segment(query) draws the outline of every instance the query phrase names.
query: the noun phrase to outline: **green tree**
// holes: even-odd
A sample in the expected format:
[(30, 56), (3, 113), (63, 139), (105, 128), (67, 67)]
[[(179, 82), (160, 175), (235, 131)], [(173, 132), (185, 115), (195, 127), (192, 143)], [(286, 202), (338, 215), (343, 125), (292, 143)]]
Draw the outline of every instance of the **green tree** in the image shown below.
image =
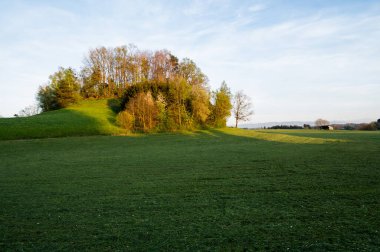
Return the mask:
[(231, 93), (225, 81), (223, 81), (220, 88), (213, 93), (213, 102), (211, 111), (212, 111), (209, 118), (210, 123), (212, 126), (220, 128), (221, 127), (225, 127), (226, 125), (227, 118), (231, 115), (232, 104), (231, 103)]
[(65, 107), (79, 100), (80, 97), (79, 92), (80, 86), (79, 81), (74, 71), (70, 68), (65, 69), (61, 67), (58, 71), (49, 77), (49, 84), (45, 86), (40, 86), (37, 96), (37, 99), (42, 110), (45, 111), (53, 110)]
[(203, 88), (199, 86), (192, 86), (191, 91), (190, 99), (191, 105), (191, 112), (193, 119), (194, 123), (201, 124), (201, 125), (205, 123), (210, 113), (209, 104), (210, 96), (209, 98), (209, 93)]
[(91, 97), (95, 98), (99, 98), (103, 93), (101, 82), (101, 75), (100, 70), (96, 68), (92, 69), (86, 67), (81, 70), (82, 86), (80, 92), (81, 96), (85, 98), (89, 98)]
[(37, 95), (37, 100), (43, 112), (49, 111), (51, 110), (55, 110), (60, 108), (57, 102), (56, 93), (56, 89), (49, 85), (44, 85), (46, 86), (40, 86)]
[(80, 86), (79, 81), (74, 71), (70, 68), (64, 69), (66, 68), (60, 68), (59, 71), (54, 74), (50, 77), (51, 81), (51, 85), (56, 88), (56, 96), (58, 105), (62, 108), (67, 106), (78, 101), (80, 97), (79, 94)]

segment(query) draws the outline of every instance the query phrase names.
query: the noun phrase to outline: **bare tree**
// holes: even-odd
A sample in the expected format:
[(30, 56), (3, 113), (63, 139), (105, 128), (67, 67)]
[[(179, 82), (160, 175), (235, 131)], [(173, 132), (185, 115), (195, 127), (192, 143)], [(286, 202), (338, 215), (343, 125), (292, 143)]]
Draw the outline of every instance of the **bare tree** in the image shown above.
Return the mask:
[(27, 117), (39, 114), (40, 112), (40, 110), (38, 106), (36, 105), (32, 105), (28, 106), (23, 109), (19, 112), (17, 116), (22, 117)]
[(252, 105), (250, 97), (244, 94), (243, 91), (239, 91), (234, 95), (233, 104), (233, 115), (235, 119), (235, 125), (236, 129), (239, 121), (248, 121), (253, 114)]
[(315, 126), (319, 127), (322, 126), (326, 126), (330, 124), (331, 123), (327, 120), (319, 118), (319, 120), (318, 118), (315, 122)]

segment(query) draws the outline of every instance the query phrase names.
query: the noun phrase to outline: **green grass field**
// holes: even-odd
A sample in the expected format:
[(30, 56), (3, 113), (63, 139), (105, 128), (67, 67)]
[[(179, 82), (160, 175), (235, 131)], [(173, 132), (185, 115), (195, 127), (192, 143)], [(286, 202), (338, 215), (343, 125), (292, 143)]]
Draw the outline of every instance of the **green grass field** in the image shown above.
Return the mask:
[[(19, 139), (68, 135), (115, 134), (120, 130), (113, 124), (112, 114), (105, 102), (87, 102), (74, 108), (53, 112), (30, 118), (0, 119), (0, 200), (0, 251), (44, 251), (67, 250), (114, 251), (135, 250), (139, 251), (220, 250), (325, 251), (329, 250), (352, 251), (377, 251), (380, 246), (380, 132), (367, 132), (292, 130), (255, 131), (230, 129), (133, 136), (91, 136), (36, 139)], [(40, 124), (45, 133), (33, 128)], [(70, 123), (64, 120), (64, 116), (74, 121)], [(14, 129), (6, 129), (7, 122)], [(53, 120), (63, 120), (55, 125)], [(59, 135), (53, 128), (61, 129)]]

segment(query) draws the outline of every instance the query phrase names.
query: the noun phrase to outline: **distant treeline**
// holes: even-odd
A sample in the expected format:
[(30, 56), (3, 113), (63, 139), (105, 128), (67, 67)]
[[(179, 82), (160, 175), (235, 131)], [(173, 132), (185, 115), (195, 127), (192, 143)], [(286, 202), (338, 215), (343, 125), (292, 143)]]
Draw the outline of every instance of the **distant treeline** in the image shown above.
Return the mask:
[[(370, 123), (357, 123), (337, 124), (331, 124), (332, 128), (335, 130), (365, 130), (369, 131), (374, 130), (380, 130), (380, 119), (377, 120)], [(269, 127), (263, 127), (266, 129), (322, 129), (321, 126), (311, 126), (305, 123), (303, 127), (298, 125), (277, 125)]]
[(266, 128), (269, 129), (303, 129), (303, 127), (302, 126), (294, 125), (276, 125), (274, 126)]
[(82, 99), (119, 98), (121, 102), (120, 112), (117, 117), (117, 124), (131, 131), (154, 131), (184, 129), (200, 127), (224, 127), (232, 109), (232, 95), (227, 85), (224, 81), (220, 88), (214, 91), (209, 90), (207, 77), (193, 61), (187, 58), (180, 60), (166, 49), (153, 52), (138, 50), (136, 46), (130, 45), (112, 48), (101, 47), (90, 50), (84, 60), (84, 65), (79, 72), (71, 68), (63, 68), (49, 77), (49, 83), (39, 88), (37, 98), (43, 111), (53, 110), (65, 107)]
[(369, 131), (376, 130), (380, 130), (380, 119), (378, 119), (377, 122), (375, 121), (368, 123), (356, 123), (338, 124), (332, 124), (333, 128), (339, 130), (365, 130)]

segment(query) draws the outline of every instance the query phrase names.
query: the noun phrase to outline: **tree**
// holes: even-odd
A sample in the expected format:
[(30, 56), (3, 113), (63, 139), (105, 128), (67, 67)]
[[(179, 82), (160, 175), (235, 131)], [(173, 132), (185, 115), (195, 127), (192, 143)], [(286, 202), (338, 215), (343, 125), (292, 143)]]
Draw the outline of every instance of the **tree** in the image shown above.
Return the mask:
[[(170, 83), (169, 90), (170, 101), (169, 110), (169, 114), (177, 126), (176, 128), (182, 129), (181, 128), (183, 127), (184, 123), (188, 122), (187, 119), (186, 100), (188, 99), (190, 92), (190, 87), (184, 78), (178, 78), (176, 79)], [(172, 126), (171, 124), (171, 128), (173, 128)]]
[(19, 117), (27, 117), (39, 114), (40, 110), (39, 111), (39, 106), (33, 105), (29, 105), (31, 106), (28, 106), (21, 110), (18, 114)]
[(100, 70), (97, 68), (92, 69), (87, 67), (84, 67), (81, 72), (82, 87), (81, 88), (80, 92), (82, 97), (85, 98), (97, 98), (101, 96), (103, 92), (101, 82), (101, 77)]
[(202, 73), (202, 72), (199, 67), (195, 64), (195, 62), (187, 58), (185, 58), (180, 62), (179, 67), (179, 75), (186, 80), (186, 82), (190, 84), (191, 85), (199, 85), (205, 87), (207, 86), (208, 79), (206, 75)]
[(210, 113), (209, 121), (212, 126), (220, 128), (221, 127), (225, 127), (226, 125), (227, 118), (231, 115), (232, 104), (231, 103), (231, 93), (225, 81), (223, 81), (220, 88), (213, 93), (213, 103), (211, 107), (211, 115)]
[(79, 81), (73, 69), (69, 68), (66, 69), (61, 67), (58, 71), (49, 77), (49, 84), (45, 86), (40, 86), (37, 96), (37, 99), (42, 110), (45, 111), (53, 110), (65, 107), (79, 100), (80, 97), (79, 92), (80, 86)]
[(209, 95), (207, 91), (203, 88), (199, 86), (192, 86), (190, 98), (191, 98), (191, 109), (192, 115), (194, 119), (197, 123), (204, 124), (206, 121), (210, 113), (209, 104)]
[(238, 121), (248, 121), (253, 114), (252, 105), (250, 98), (241, 91), (239, 91), (234, 95), (233, 104), (233, 115), (235, 119), (235, 126), (237, 129), (238, 125)]
[(39, 104), (39, 105), (43, 112), (59, 109), (59, 106), (57, 102), (56, 95), (56, 89), (53, 87), (49, 85), (45, 85), (47, 86), (40, 86), (37, 95), (37, 100)]
[(326, 126), (330, 124), (331, 123), (327, 120), (323, 119), (319, 118), (321, 119), (317, 119), (315, 122), (315, 126), (319, 127), (324, 126)]
[(156, 104), (150, 92), (145, 93), (141, 92), (137, 94), (137, 96), (131, 99), (127, 105), (127, 110), (129, 114), (129, 121), (134, 120), (134, 129), (140, 130), (145, 132), (149, 131), (155, 127), (157, 123), (158, 119), (158, 109)]
[(71, 104), (76, 102), (80, 99), (79, 92), (80, 86), (79, 81), (74, 71), (70, 68), (64, 69), (66, 68), (60, 68), (58, 72), (51, 76), (52, 85), (56, 87), (56, 97), (58, 105), (62, 108), (66, 107)]

